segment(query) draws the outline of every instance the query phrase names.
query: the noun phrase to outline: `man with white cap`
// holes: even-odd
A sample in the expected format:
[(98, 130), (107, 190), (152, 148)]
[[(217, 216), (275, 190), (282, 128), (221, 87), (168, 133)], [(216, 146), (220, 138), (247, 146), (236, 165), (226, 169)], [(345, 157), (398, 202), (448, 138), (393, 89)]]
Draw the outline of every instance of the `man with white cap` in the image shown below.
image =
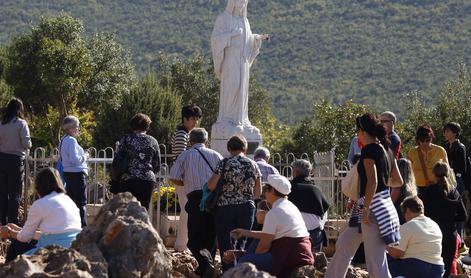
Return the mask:
[(288, 200), (287, 196), (291, 191), (291, 184), (284, 176), (278, 175), (268, 175), (267, 184), (264, 186), (265, 198), (272, 208), (266, 215), (262, 231), (252, 231), (241, 229), (236, 229), (232, 231), (232, 236), (236, 238), (249, 237), (261, 240), (260, 241), (254, 254), (248, 254), (240, 258), (240, 262), (250, 262), (256, 265), (258, 269), (267, 271), (278, 277), (289, 277), (291, 273), (295, 268), (307, 265), (312, 265), (314, 262), (309, 235), (299, 209), (292, 203)]

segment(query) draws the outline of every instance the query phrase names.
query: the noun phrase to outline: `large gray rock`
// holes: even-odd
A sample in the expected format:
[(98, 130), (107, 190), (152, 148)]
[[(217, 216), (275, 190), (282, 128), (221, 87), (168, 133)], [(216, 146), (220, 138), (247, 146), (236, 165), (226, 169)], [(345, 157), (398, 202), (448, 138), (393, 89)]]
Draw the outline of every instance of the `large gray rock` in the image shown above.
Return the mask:
[(171, 257), (158, 234), (152, 225), (148, 216), (147, 212), (133, 196), (129, 193), (121, 193), (116, 195), (103, 206), (96, 217), (93, 223), (84, 229), (77, 237), (76, 241), (72, 244), (72, 248), (76, 249), (92, 261), (100, 264), (106, 262), (108, 265), (108, 272), (110, 277), (117, 278), (121, 277), (125, 278), (138, 277), (170, 277), (172, 269)]
[(238, 265), (225, 272), (222, 276), (222, 278), (275, 278), (275, 277), (266, 272), (257, 270), (256, 266), (250, 263), (241, 263), (243, 264), (238, 264)]
[(171, 255), (172, 264), (173, 268), (172, 277), (183, 277), (194, 278), (199, 277), (194, 273), (198, 265), (198, 263), (196, 259), (188, 252), (172, 252)]
[(291, 278), (310, 278), (323, 277), (323, 275), (321, 272), (317, 271), (315, 267), (312, 265), (305, 265), (307, 266), (300, 267), (295, 269), (292, 273), (290, 277)]
[(322, 271), (327, 266), (328, 262), (326, 255), (322, 252), (319, 252), (314, 254), (314, 266), (317, 270)]
[(94, 273), (90, 263), (85, 256), (72, 249), (68, 249), (58, 246), (47, 246), (49, 247), (39, 249), (34, 255), (30, 256), (21, 255), (14, 260), (6, 264), (0, 268), (0, 277), (5, 278), (12, 278), (33, 277), (38, 278), (55, 277), (78, 278), (103, 278), (107, 277), (107, 272), (106, 268), (102, 268), (101, 271)]

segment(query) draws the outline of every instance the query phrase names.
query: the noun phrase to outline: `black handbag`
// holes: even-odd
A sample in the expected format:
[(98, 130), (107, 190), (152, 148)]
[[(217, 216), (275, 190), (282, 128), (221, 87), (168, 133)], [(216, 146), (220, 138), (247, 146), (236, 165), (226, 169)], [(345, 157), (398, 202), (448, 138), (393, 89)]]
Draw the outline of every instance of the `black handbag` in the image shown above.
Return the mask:
[[(113, 159), (110, 170), (110, 179), (113, 181), (119, 181), (121, 180), (121, 176), (127, 171), (129, 164), (129, 157), (124, 149), (123, 149), (121, 145)], [(124, 142), (126, 141), (126, 137), (123, 141)]]
[(216, 188), (212, 191), (210, 193), (206, 199), (204, 204), (204, 208), (206, 212), (208, 212), (212, 213), (216, 209), (218, 201), (223, 192), (223, 186), (225, 183), (224, 174), (225, 176), (225, 168), (227, 160), (225, 160), (223, 164), (223, 165), (220, 177), (216, 185)]

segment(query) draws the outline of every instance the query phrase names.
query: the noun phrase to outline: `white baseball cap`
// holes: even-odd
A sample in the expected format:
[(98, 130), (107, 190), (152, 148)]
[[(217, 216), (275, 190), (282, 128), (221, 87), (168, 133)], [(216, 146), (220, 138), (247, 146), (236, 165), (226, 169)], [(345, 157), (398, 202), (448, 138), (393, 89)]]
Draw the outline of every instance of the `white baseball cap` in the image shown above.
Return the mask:
[(284, 176), (275, 174), (276, 175), (269, 175), (267, 179), (267, 184), (271, 186), (275, 189), (282, 194), (287, 195), (291, 192), (291, 185), (288, 179)]

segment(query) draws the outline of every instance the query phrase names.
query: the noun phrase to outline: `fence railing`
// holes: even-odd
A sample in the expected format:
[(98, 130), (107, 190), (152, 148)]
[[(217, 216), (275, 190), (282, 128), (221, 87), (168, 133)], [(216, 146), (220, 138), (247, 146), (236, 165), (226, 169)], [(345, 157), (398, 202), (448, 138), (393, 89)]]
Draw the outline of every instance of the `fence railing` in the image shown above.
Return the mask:
[[(309, 160), (314, 166), (309, 178), (318, 186), (332, 205), (329, 214), (330, 218), (344, 218), (346, 213), (345, 208), (345, 198), (342, 194), (340, 188), (340, 181), (350, 169), (350, 165), (346, 160), (337, 167), (335, 163), (335, 149), (327, 152), (315, 152), (311, 154), (304, 153), (299, 156), (294, 155), (293, 153), (283, 154), (273, 153), (270, 163), (279, 170), (281, 174), (289, 178), (293, 177), (291, 163), (299, 158)], [(169, 182), (169, 176), (171, 164), (171, 155), (168, 154), (166, 145), (160, 144), (161, 158), (161, 169), (157, 175), (157, 185), (152, 194), (152, 200), (149, 209), (149, 216), (156, 229), (159, 231), (161, 215), (172, 217), (178, 215), (178, 199), (173, 187)], [(108, 200), (111, 196), (108, 190), (109, 174), (109, 170), (116, 150), (110, 146), (104, 149), (89, 148), (90, 157), (87, 162), (88, 163), (89, 173), (87, 182), (88, 204), (102, 204)], [(39, 170), (44, 167), (57, 167), (58, 149), (47, 150), (44, 148), (36, 148), (28, 157), (28, 161), (26, 169), (26, 179), (24, 191), (24, 203), (28, 204), (28, 197), (32, 191), (31, 184)], [(172, 232), (176, 234), (176, 225)]]

